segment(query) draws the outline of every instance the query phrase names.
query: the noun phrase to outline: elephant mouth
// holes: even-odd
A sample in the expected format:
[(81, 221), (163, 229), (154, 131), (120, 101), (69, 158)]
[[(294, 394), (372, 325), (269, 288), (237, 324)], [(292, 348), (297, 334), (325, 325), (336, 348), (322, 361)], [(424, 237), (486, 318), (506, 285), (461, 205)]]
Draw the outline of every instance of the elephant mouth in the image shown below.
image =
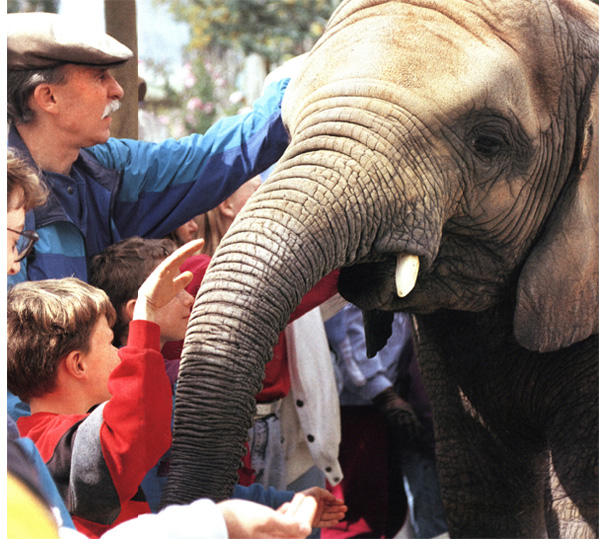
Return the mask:
[(363, 310), (404, 311), (416, 314), (429, 314), (440, 309), (447, 309), (473, 311), (481, 311), (496, 303), (498, 295), (501, 289), (495, 280), (474, 279), (472, 275), (458, 272), (452, 260), (439, 255), (429, 266), (424, 256), (400, 255), (390, 256), (382, 260), (365, 262), (342, 268), (339, 275), (338, 290), (342, 297)]
[(338, 288), (340, 294), (347, 300), (365, 310), (377, 309), (382, 310), (403, 310), (413, 306), (413, 298), (418, 295), (421, 280), (427, 278), (420, 275), (420, 258), (413, 254), (402, 253), (394, 257), (389, 257), (382, 261), (362, 263), (343, 268), (340, 273)]

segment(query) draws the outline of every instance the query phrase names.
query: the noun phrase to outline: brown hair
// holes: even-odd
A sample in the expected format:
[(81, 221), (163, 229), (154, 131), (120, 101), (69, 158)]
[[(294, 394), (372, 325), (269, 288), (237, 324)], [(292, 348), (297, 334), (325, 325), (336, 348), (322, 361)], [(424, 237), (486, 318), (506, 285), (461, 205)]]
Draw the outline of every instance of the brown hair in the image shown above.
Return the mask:
[(194, 218), (198, 226), (196, 237), (204, 239), (204, 244), (200, 252), (209, 256), (212, 257), (228, 228), (222, 221), (222, 215), (216, 208)]
[(139, 288), (156, 267), (176, 249), (175, 243), (168, 239), (147, 239), (135, 236), (121, 241), (110, 246), (100, 253), (92, 257), (88, 274), (89, 283), (105, 291), (112, 303), (117, 313), (117, 319), (113, 329), (115, 345), (121, 346), (121, 338), (125, 335), (129, 322), (124, 316), (123, 309), (128, 301), (137, 298)]
[[(196, 238), (204, 238), (204, 243), (201, 253), (213, 257), (218, 246), (231, 225), (233, 219), (241, 209), (241, 204), (240, 196), (244, 197), (243, 204), (247, 202), (248, 197), (260, 186), (260, 176), (254, 176), (241, 185), (225, 202), (230, 201), (230, 211), (221, 210), (221, 205), (219, 205), (209, 211), (194, 218), (198, 228), (196, 232)], [(253, 187), (257, 180), (258, 186), (253, 191), (248, 193), (247, 186)]]
[[(26, 212), (46, 202), (48, 192), (46, 186), (40, 179), (36, 170), (25, 161), (17, 156), (13, 149), (8, 148), (7, 153), (7, 198), (8, 210), (15, 209), (23, 207)], [(15, 201), (12, 197), (18, 197)]]
[(111, 327), (116, 319), (116, 314), (106, 294), (102, 291), (74, 277), (22, 282), (10, 289), (7, 298), (7, 326), (8, 332), (7, 361), (7, 384), (9, 389), (27, 403), (32, 397), (40, 397), (55, 389), (58, 364), (67, 354), (73, 351), (89, 352), (90, 337), (94, 327), (101, 317), (105, 316)]

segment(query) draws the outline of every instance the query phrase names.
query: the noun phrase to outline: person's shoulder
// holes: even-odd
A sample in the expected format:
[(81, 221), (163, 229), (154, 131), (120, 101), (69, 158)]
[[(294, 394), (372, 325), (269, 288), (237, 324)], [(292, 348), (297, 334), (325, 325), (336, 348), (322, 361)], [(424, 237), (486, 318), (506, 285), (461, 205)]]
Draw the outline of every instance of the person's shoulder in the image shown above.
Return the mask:
[(140, 144), (142, 142), (133, 139), (121, 138), (110, 137), (106, 142), (94, 145), (83, 149), (84, 150), (94, 154), (113, 151), (121, 151), (132, 146)]
[(56, 446), (71, 429), (77, 429), (79, 423), (83, 421), (87, 416), (86, 414), (68, 415), (63, 415), (44, 412), (39, 412), (27, 417), (20, 418), (17, 423), (21, 436), (31, 439), (34, 442), (43, 458), (47, 461), (53, 453)]
[(83, 151), (89, 152), (99, 159), (103, 156), (108, 155), (116, 156), (128, 153), (132, 150), (149, 143), (132, 139), (110, 137), (106, 142), (94, 145), (86, 148), (82, 148)]
[(37, 432), (52, 430), (59, 428), (69, 429), (68, 428), (87, 417), (87, 414), (75, 414), (65, 415), (46, 412), (39, 412), (26, 416), (22, 417), (17, 420), (17, 425), (22, 436), (30, 436)]

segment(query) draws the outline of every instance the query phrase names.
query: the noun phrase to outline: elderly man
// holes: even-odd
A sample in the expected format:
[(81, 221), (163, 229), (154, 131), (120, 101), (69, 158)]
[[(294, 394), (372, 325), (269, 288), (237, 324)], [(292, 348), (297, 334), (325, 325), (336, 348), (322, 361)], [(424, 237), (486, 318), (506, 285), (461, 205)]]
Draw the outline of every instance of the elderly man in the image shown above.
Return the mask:
[(108, 69), (127, 61), (133, 55), (129, 49), (106, 34), (94, 32), (83, 25), (70, 26), (58, 15), (43, 13), (24, 13), (7, 15), (7, 109), (10, 128), (8, 143), (20, 157), (37, 166), (50, 190), (49, 202), (28, 215), (27, 228), (36, 230), (41, 238), (19, 274), (11, 277), (10, 282), (74, 276), (87, 281), (87, 260), (111, 244), (130, 236), (163, 237), (193, 217), (214, 207), (234, 192), (240, 185), (278, 160), (287, 145), (287, 136), (280, 117), (280, 103), (289, 79), (270, 84), (249, 114), (223, 119), (202, 136), (194, 134), (178, 140), (170, 139), (158, 144), (110, 138), (111, 115), (117, 110), (123, 91)]

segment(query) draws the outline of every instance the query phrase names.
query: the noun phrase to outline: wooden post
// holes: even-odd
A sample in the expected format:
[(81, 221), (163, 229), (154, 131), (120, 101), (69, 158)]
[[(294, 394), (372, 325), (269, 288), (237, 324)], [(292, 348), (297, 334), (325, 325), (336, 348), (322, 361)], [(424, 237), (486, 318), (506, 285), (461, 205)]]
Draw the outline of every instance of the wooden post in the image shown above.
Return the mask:
[(138, 139), (138, 56), (136, 10), (136, 0), (104, 0), (104, 5), (106, 29), (106, 33), (123, 43), (132, 50), (134, 56), (122, 66), (114, 69), (113, 74), (124, 90), (124, 97), (121, 102), (121, 108), (113, 117), (111, 128), (111, 137)]

